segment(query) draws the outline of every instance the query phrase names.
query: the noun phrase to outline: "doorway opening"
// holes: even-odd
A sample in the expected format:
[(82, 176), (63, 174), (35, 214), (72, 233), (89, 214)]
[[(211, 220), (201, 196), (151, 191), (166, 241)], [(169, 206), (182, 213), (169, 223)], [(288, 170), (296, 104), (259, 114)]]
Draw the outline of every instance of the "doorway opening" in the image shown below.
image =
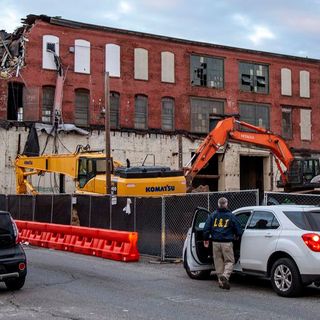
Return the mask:
[(7, 120), (22, 121), (23, 121), (23, 89), (24, 85), (22, 83), (14, 82), (9, 82), (8, 85), (8, 90), (7, 111)]

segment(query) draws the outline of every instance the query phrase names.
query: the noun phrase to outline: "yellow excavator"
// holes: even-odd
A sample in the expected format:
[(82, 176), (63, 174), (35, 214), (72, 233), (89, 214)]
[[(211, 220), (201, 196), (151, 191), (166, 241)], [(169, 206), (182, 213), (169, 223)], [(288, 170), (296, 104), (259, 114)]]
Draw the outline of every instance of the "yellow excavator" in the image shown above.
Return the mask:
[[(15, 159), (16, 177), (16, 194), (23, 194), (29, 193), (34, 194), (38, 193), (28, 177), (34, 175), (41, 175), (45, 173), (57, 173), (61, 175), (66, 175), (74, 179), (76, 184), (76, 193), (95, 194), (106, 194), (106, 157), (104, 153), (99, 151), (92, 151), (88, 148), (79, 147), (74, 153), (66, 154), (55, 154), (36, 156), (28, 156), (20, 155)], [(131, 167), (128, 162), (126, 166), (122, 166), (120, 162), (112, 160), (113, 164), (111, 170), (111, 194), (121, 196), (160, 196), (166, 194), (177, 194), (186, 192), (186, 181), (182, 171), (176, 170), (172, 170), (168, 167), (160, 166), (145, 166)]]

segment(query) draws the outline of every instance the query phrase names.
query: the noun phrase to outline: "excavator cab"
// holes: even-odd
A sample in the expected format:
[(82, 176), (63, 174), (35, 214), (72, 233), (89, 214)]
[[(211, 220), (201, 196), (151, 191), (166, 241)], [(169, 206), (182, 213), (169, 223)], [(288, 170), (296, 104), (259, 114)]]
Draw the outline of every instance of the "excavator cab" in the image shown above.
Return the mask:
[(311, 189), (320, 187), (320, 183), (315, 183), (311, 180), (320, 174), (320, 170), (319, 159), (313, 158), (296, 158), (291, 162), (290, 168), (287, 172), (288, 184), (284, 185), (282, 181), (279, 180), (277, 183), (277, 187), (284, 187), (286, 191), (290, 190), (290, 191), (294, 190), (298, 191)]

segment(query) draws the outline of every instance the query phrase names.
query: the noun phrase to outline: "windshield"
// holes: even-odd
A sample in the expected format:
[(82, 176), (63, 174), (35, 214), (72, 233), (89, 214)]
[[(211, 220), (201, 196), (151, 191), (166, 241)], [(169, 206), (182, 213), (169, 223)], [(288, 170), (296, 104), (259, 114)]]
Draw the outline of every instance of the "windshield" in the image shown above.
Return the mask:
[(98, 174), (105, 173), (106, 171), (106, 159), (96, 159), (96, 173)]

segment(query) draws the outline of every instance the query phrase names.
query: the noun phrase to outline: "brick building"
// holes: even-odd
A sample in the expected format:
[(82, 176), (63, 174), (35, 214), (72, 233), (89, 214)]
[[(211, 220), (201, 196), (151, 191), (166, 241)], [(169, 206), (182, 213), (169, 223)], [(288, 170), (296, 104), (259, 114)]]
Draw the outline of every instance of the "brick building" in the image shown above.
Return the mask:
[[(203, 136), (209, 132), (210, 120), (223, 114), (239, 114), (241, 120), (268, 128), (275, 133), (282, 135), (296, 154), (305, 153), (316, 155), (320, 152), (320, 128), (315, 120), (320, 118), (320, 60), (249, 50), (99, 26), (44, 16), (29, 15), (24, 23), (27, 29), (21, 36), (25, 39), (23, 48), (24, 64), (17, 73), (18, 77), (10, 77), (3, 73), (0, 82), (0, 120), (25, 123), (34, 122), (52, 122), (53, 103), (57, 74), (53, 51), (59, 57), (66, 75), (63, 90), (62, 115), (64, 123), (73, 123), (90, 131), (103, 128), (104, 121), (101, 115), (105, 98), (105, 71), (110, 73), (111, 127), (114, 132), (153, 133), (172, 136), (183, 135)], [(255, 167), (265, 177), (269, 176), (273, 161), (267, 160), (269, 154), (260, 149), (255, 153), (247, 148), (235, 146), (236, 153), (249, 156), (244, 160), (247, 166)], [(213, 162), (213, 172), (224, 176), (219, 182), (219, 189), (228, 189), (228, 185), (233, 185), (234, 178), (228, 179), (228, 162), (224, 164)], [(241, 161), (238, 156), (237, 169), (233, 175), (239, 180), (241, 170)], [(272, 189), (273, 182), (264, 183), (264, 189)], [(242, 186), (238, 180), (235, 188)], [(235, 162), (229, 162), (233, 168)], [(191, 148), (186, 151), (191, 155)], [(261, 155), (264, 159), (257, 160)]]

